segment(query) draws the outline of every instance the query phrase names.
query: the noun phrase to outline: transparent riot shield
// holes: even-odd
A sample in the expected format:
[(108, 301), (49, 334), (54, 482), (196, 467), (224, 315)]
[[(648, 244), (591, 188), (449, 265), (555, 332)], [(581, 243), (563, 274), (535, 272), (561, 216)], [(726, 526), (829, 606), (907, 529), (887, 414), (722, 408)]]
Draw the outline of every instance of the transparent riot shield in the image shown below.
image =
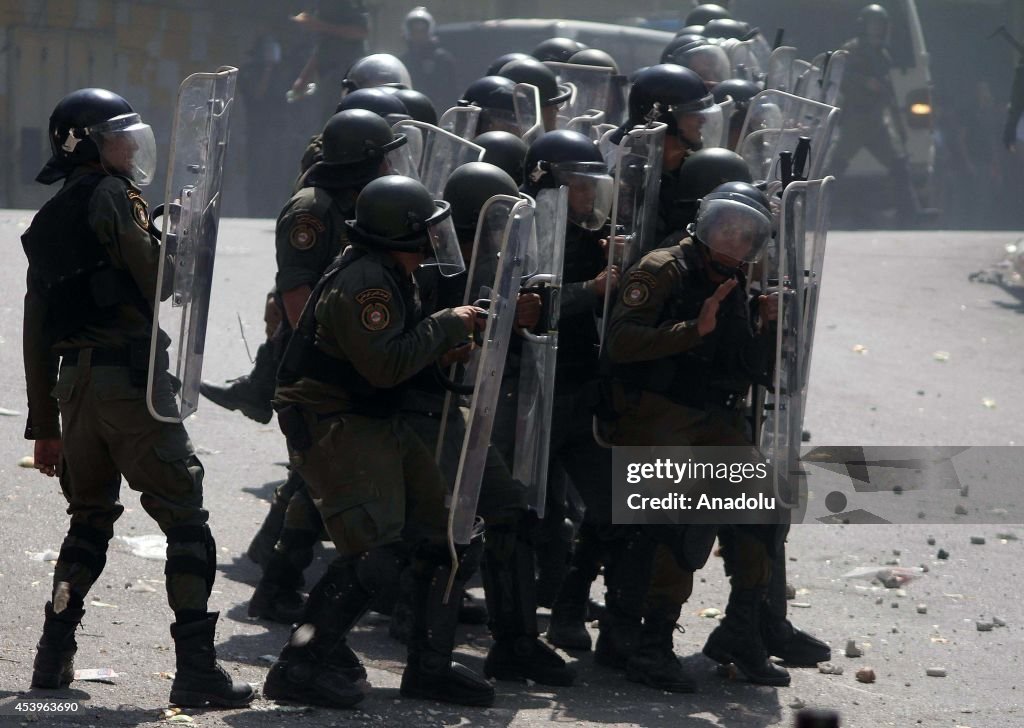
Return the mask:
[(545, 512), (550, 441), (558, 342), (559, 298), (562, 275), (566, 227), (568, 216), (568, 188), (564, 186), (557, 189), (545, 189), (538, 193), (536, 203), (536, 254), (523, 281), (524, 289), (539, 293), (542, 299), (542, 318), (534, 332), (518, 330), (524, 340), (521, 352), (516, 417), (516, 433), (512, 475), (528, 487), (530, 505), (542, 519)]
[(835, 107), (849, 55), (847, 50), (838, 50), (831, 53), (825, 66), (821, 81), (822, 91), (820, 100), (824, 103)]
[[(158, 271), (147, 386), (147, 405), (154, 418), (168, 422), (180, 422), (197, 410), (221, 203), (222, 174), (228, 139), (229, 123), (238, 69), (223, 67), (214, 73), (197, 73), (186, 78), (179, 87), (172, 129), (167, 169), (161, 246), (166, 255), (161, 255)], [(171, 399), (157, 383), (168, 369), (180, 383)]]
[(478, 123), (481, 112), (480, 107), (470, 105), (468, 106), (456, 106), (449, 109), (442, 114), (438, 122), (440, 128), (464, 139), (473, 140), (477, 134)]
[(407, 135), (409, 142), (397, 151), (396, 171), (419, 180), (436, 199), (441, 199), (448, 178), (454, 170), (465, 163), (483, 160), (484, 148), (441, 128), (413, 120), (402, 120), (393, 125), (393, 130)]
[(563, 107), (562, 114), (569, 120), (588, 115), (594, 111), (605, 111), (609, 107), (612, 79), (615, 70), (611, 68), (549, 61), (544, 63), (556, 74), (559, 84), (571, 84), (576, 91), (570, 102)]
[[(533, 234), (535, 202), (525, 196), (519, 199), (501, 197), (480, 214), (484, 237), (477, 240), (494, 241), (493, 232), (504, 218), (505, 224), (500, 239), (500, 248), (488, 260), (497, 262), (493, 277), (489, 282), (488, 317), (482, 344), (477, 355), (472, 399), (449, 512), (449, 544), (454, 554), (454, 544), (468, 544), (472, 536), (480, 489), (497, 406), (506, 357), (516, 311), (516, 301), (526, 264), (526, 252)], [(515, 200), (510, 208), (509, 200)]]
[(731, 39), (725, 39), (720, 44), (728, 55), (733, 78), (741, 78), (754, 81), (759, 81), (764, 77), (765, 73), (762, 67), (764, 61), (768, 59), (767, 46), (762, 36), (758, 35), (747, 40)]
[(795, 88), (797, 77), (795, 65), (798, 59), (798, 49), (790, 46), (780, 46), (772, 51), (768, 61), (765, 79), (765, 88), (789, 92), (793, 92)]
[[(613, 238), (610, 242), (608, 261), (610, 278), (612, 265), (624, 272), (661, 241), (655, 239), (666, 125), (659, 123), (641, 127), (637, 127), (625, 134), (619, 144), (612, 146), (610, 139), (612, 132), (602, 140), (602, 151), (615, 183), (611, 221)], [(605, 296), (602, 318), (601, 335), (607, 323), (612, 296)]]
[(595, 130), (602, 126), (606, 115), (603, 111), (591, 110), (590, 112), (574, 118), (570, 119), (565, 126), (566, 129), (579, 132), (593, 139), (595, 138)]
[(517, 83), (514, 89), (513, 98), (515, 112), (521, 132), (520, 137), (529, 145), (545, 132), (544, 128), (539, 91), (535, 86), (529, 84)]
[(824, 264), (825, 246), (829, 221), (830, 186), (833, 178), (821, 180), (792, 182), (783, 192), (778, 235), (765, 259), (762, 282), (764, 291), (780, 291), (773, 386), (765, 393), (760, 421), (759, 444), (772, 466), (773, 487), (784, 506), (796, 507), (782, 486), (784, 482), (793, 481), (798, 472), (801, 441), (817, 310)]
[(751, 100), (738, 145), (737, 151), (746, 161), (755, 180), (771, 180), (778, 177), (777, 168), (780, 151), (795, 152), (801, 136), (810, 138), (811, 152), (806, 178), (815, 179), (821, 176), (835, 132), (838, 116), (838, 108), (777, 90), (765, 90)]

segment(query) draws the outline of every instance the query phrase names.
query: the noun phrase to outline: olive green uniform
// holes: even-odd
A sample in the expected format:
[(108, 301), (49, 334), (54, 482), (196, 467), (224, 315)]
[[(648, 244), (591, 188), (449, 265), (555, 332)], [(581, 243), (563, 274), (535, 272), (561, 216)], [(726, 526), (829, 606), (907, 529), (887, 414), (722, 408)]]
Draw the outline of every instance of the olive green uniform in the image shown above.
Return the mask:
[(315, 306), (316, 348), (343, 367), (347, 364), (371, 391), (360, 391), (306, 376), (292, 384), (279, 386), (274, 403), (279, 412), (291, 405), (303, 409), (312, 445), (293, 460), (306, 482), (340, 556), (349, 556), (400, 540), (445, 542), (445, 485), (430, 452), (391, 403), (401, 384), (467, 338), (464, 325), (451, 309), (444, 309), (416, 323), (419, 305), (414, 281), (387, 254), (352, 245), (343, 257), (350, 260), (327, 284)]
[[(103, 323), (92, 323), (52, 344), (47, 334), (48, 304), (30, 266), (24, 310), (23, 347), (29, 409), (27, 439), (62, 438), (63, 449), (61, 486), (72, 522), (55, 567), (54, 588), (66, 582), (73, 602), (82, 601), (104, 567), (108, 542), (113, 534), (113, 525), (123, 511), (118, 494), (122, 474), (132, 489), (141, 492), (141, 504), (167, 536), (166, 590), (172, 610), (205, 614), (216, 566), (216, 554), (202, 495), (203, 468), (181, 423), (157, 422), (147, 410), (145, 372), (152, 318), (146, 307), (121, 303)], [(117, 271), (126, 271), (146, 304), (152, 309), (161, 251), (149, 231), (148, 210), (139, 190), (125, 178), (109, 175), (100, 180), (88, 201), (88, 223)], [(165, 371), (156, 377), (154, 397), (158, 406), (175, 409), (170, 377)], [(97, 171), (81, 166), (74, 171), (59, 194), (65, 194)]]
[[(751, 444), (741, 409), (745, 392), (752, 381), (766, 377), (771, 358), (771, 338), (752, 331), (743, 280), (720, 305), (717, 327), (705, 337), (698, 332), (697, 321), (702, 305), (719, 287), (707, 275), (701, 253), (689, 238), (678, 245), (649, 253), (627, 273), (609, 325), (607, 350), (617, 378), (612, 387), (612, 405), (617, 415), (611, 435), (616, 445), (730, 446)], [(683, 534), (658, 545), (648, 603), (649, 609), (659, 605), (674, 608), (684, 603), (692, 591), (692, 572), (704, 565), (718, 529), (714, 526), (692, 525), (672, 528)], [(750, 587), (767, 585), (771, 565), (762, 539), (746, 529), (736, 530), (736, 579)]]

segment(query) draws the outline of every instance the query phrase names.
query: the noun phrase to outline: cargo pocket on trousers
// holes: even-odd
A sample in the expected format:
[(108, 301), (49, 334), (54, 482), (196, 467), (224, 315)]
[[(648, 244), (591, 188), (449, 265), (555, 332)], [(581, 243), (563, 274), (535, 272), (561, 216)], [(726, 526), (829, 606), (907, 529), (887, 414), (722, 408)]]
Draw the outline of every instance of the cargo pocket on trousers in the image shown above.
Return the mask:
[[(169, 424), (163, 427), (153, 448), (156, 458), (172, 470), (176, 477), (173, 489), (182, 501), (191, 505), (202, 504), (202, 482), (204, 470), (196, 454), (184, 426)], [(171, 487), (171, 483), (165, 483), (164, 487)]]

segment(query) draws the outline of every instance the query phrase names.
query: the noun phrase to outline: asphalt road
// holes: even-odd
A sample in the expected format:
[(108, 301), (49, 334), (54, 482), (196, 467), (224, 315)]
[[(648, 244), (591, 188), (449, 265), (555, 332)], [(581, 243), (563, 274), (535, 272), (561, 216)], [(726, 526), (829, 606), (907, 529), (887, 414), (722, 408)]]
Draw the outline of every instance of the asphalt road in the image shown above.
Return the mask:
[[(282, 712), (263, 699), (247, 711), (185, 711), (196, 725), (207, 727), (378, 725), (538, 726), (552, 723), (594, 726), (762, 727), (791, 725), (796, 704), (840, 709), (844, 726), (939, 726), (981, 728), (1024, 725), (1022, 659), (1024, 612), (1020, 599), (1024, 526), (985, 524), (949, 513), (940, 524), (800, 526), (790, 537), (789, 581), (799, 590), (790, 610), (794, 622), (831, 642), (841, 676), (794, 668), (791, 688), (775, 689), (722, 679), (698, 651), (716, 621), (698, 614), (708, 607), (723, 609), (727, 587), (717, 558), (701, 572), (675, 645), (699, 677), (700, 694), (680, 697), (642, 688), (578, 655), (579, 685), (555, 691), (536, 685), (499, 684), (496, 707), (480, 711), (398, 699), (403, 649), (387, 638), (383, 618), (366, 617), (351, 642), (366, 660), (373, 691), (358, 711)], [(1023, 445), (1024, 307), (1020, 290), (968, 281), (969, 274), (998, 262), (1014, 233), (833, 233), (829, 244), (806, 424), (815, 445)], [(23, 438), (25, 402), (20, 350), (21, 304), (25, 264), (17, 240), (31, 216), (28, 212), (0, 212), (0, 285), (8, 294), (0, 305), (0, 408), (0, 422), (0, 725), (134, 726), (161, 722), (174, 666), (161, 561), (139, 557), (124, 541), (112, 542), (107, 568), (92, 594), (78, 642), (77, 668), (111, 668), (119, 676), (107, 682), (77, 682), (64, 694), (26, 693), (53, 566), (38, 555), (58, 549), (66, 524), (57, 483), (17, 464), (32, 448)], [(287, 636), (286, 627), (247, 619), (245, 606), (258, 572), (241, 554), (267, 507), (268, 494), (284, 478), (283, 445), (275, 424), (263, 426), (205, 403), (187, 425), (206, 467), (206, 500), (219, 548), (220, 571), (211, 606), (221, 611), (218, 651), (229, 672), (258, 685)], [(213, 380), (237, 376), (250, 367), (236, 317), (241, 315), (251, 350), (262, 338), (262, 301), (274, 278), (272, 220), (226, 220), (222, 225), (205, 374)], [(927, 566), (929, 572), (895, 590), (844, 573), (898, 559), (900, 566)], [(7, 714), (14, 698), (66, 698), (80, 701), (78, 718), (66, 719)], [(118, 536), (137, 537), (159, 533), (126, 486)], [(464, 629), (458, 652), (479, 670), (490, 639), (482, 628)], [(867, 665), (878, 675), (873, 684), (858, 683), (854, 673)], [(856, 640), (865, 656), (851, 659), (842, 653), (848, 639)], [(884, 514), (886, 503), (877, 496), (856, 505)], [(978, 632), (975, 621), (1004, 620), (1007, 626)], [(931, 667), (945, 667), (947, 677), (925, 676)]]

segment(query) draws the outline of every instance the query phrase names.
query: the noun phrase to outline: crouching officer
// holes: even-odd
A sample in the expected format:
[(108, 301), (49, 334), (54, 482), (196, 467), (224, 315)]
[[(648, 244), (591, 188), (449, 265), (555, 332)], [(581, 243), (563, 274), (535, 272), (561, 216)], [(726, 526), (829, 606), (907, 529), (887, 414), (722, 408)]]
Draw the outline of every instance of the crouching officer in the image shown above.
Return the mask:
[[(335, 707), (352, 707), (364, 697), (355, 683), (366, 674), (345, 638), (381, 591), (398, 583), (407, 564), (412, 572), (414, 614), (408, 661), (401, 683), (402, 695), (470, 705), (490, 705), (495, 694), (490, 684), (451, 659), (460, 599), (443, 600), (452, 569), (446, 543), (445, 484), (431, 454), (400, 413), (405, 387), (414, 375), (466, 341), (467, 333), (482, 327), (481, 310), (470, 306), (444, 309), (422, 319), (413, 271), (431, 254), (443, 274), (457, 273), (464, 268), (446, 202), (435, 202), (421, 184), (406, 177), (387, 176), (367, 184), (356, 202), (355, 219), (346, 223), (351, 244), (330, 266), (311, 293), (283, 361), (275, 405), (296, 466), (306, 482), (339, 555), (311, 592), (304, 615), (266, 680), (267, 697)], [(483, 543), (477, 539), (462, 551), (451, 594), (459, 594), (479, 562)]]
[[(773, 359), (772, 323), (778, 312), (777, 298), (762, 295), (758, 300), (759, 321), (752, 321), (741, 266), (758, 258), (773, 226), (766, 196), (750, 185), (745, 193), (716, 190), (702, 200), (689, 236), (677, 245), (649, 253), (628, 272), (609, 327), (607, 352), (613, 368), (612, 405), (617, 417), (611, 426), (616, 445), (750, 445), (742, 408), (747, 389), (755, 381), (767, 383)], [(764, 527), (729, 527), (728, 553), (732, 588), (724, 620), (710, 637), (703, 653), (720, 662), (733, 663), (750, 681), (770, 685), (789, 685), (789, 674), (769, 661), (760, 631), (760, 615), (770, 578), (772, 538), (765, 538)], [(630, 672), (638, 676), (648, 673), (651, 665), (678, 666), (672, 659), (672, 628), (692, 590), (693, 572), (705, 565), (718, 528), (707, 524), (647, 527), (657, 544), (644, 621), (644, 633), (630, 661)], [(679, 675), (679, 690), (694, 683)]]
[[(148, 210), (138, 185), (150, 183), (157, 158), (152, 130), (122, 97), (104, 89), (88, 88), (72, 92), (58, 103), (48, 123), (52, 157), (36, 179), (46, 185), (64, 179), (63, 187), (40, 210), (21, 240), (29, 262), (23, 337), (29, 413), (26, 438), (35, 440), (35, 466), (48, 476), (58, 475), (72, 521), (55, 566), (52, 601), (46, 604), (44, 626), (33, 667), (32, 687), (51, 689), (66, 687), (74, 678), (75, 632), (84, 614), (84, 599), (103, 570), (114, 524), (124, 510), (117, 497), (122, 476), (141, 494), (141, 504), (167, 537), (166, 590), (176, 621), (170, 626), (178, 662), (169, 700), (177, 705), (243, 707), (254, 699), (251, 686), (234, 681), (217, 663), (213, 640), (218, 614), (206, 611), (216, 569), (216, 550), (203, 505), (203, 468), (182, 425), (155, 420), (146, 407), (146, 387), (154, 302), (161, 248), (151, 233)], [(173, 410), (174, 397), (165, 354), (163, 371), (154, 378), (154, 397)]]

